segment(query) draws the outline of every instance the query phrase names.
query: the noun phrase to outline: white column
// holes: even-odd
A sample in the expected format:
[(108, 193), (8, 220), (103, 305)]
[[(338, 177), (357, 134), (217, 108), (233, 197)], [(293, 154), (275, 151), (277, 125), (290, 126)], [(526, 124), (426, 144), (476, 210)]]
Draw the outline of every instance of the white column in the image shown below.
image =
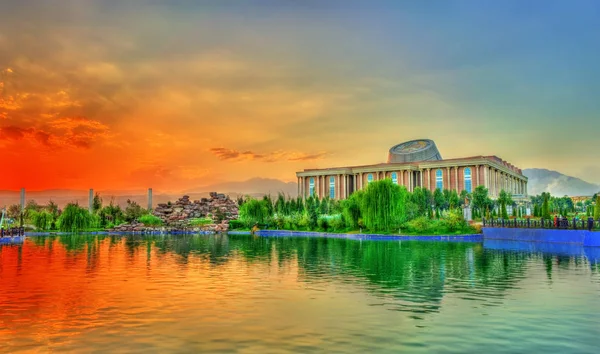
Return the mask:
[(484, 179), (483, 177), (484, 182), (484, 186), (485, 188), (489, 188), (489, 179), (488, 181), (489, 176), (488, 171), (488, 167), (484, 165), (483, 167), (484, 169)]
[(459, 187), (458, 170), (458, 166), (456, 166), (454, 167), (455, 173), (455, 185), (457, 193), (460, 193)]
[(94, 194), (93, 189), (90, 189), (89, 192), (89, 213), (92, 213), (93, 211), (93, 204)]
[(25, 208), (25, 200), (26, 192), (25, 188), (21, 188), (20, 200), (21, 208), (21, 213), (23, 213)]
[(405, 172), (403, 169), (400, 174), (400, 181), (401, 185), (405, 186), (404, 185), (404, 176)]

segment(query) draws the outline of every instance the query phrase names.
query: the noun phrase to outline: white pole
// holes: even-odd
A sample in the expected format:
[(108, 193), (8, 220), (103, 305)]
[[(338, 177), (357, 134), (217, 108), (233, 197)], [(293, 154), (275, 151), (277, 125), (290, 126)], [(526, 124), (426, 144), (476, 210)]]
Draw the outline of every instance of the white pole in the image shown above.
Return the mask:
[(20, 201), (21, 205), (21, 212), (24, 212), (25, 206), (25, 188), (22, 188), (21, 191)]
[(89, 192), (89, 213), (92, 214), (93, 212), (93, 204), (94, 194), (93, 189), (90, 189)]

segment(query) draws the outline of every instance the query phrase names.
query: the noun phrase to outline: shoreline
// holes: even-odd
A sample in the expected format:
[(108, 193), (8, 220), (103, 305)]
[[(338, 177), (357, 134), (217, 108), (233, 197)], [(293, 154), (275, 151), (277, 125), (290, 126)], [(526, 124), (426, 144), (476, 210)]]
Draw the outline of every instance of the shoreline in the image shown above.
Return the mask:
[[(458, 241), (483, 242), (483, 234), (443, 235), (397, 235), (370, 233), (333, 233), (310, 231), (263, 230), (260, 230), (255, 233), (256, 236), (267, 237), (312, 237), (341, 238), (363, 240), (413, 240), (436, 241)], [(215, 235), (219, 234), (240, 235), (251, 235), (251, 231), (232, 231), (220, 233), (212, 231), (143, 231), (134, 232), (124, 231), (99, 231), (77, 232), (27, 232), (19, 238), (32, 237), (57, 236), (82, 235), (96, 235), (115, 236), (138, 235), (164, 236), (189, 235)]]
[[(334, 233), (307, 231), (264, 230), (260, 230), (255, 233), (255, 235), (263, 237), (313, 237), (336, 238), (340, 238), (362, 240), (406, 240), (429, 241), (453, 241), (476, 242), (483, 242), (483, 234), (446, 235), (398, 235), (362, 233), (358, 234), (352, 233)], [(250, 235), (250, 231), (230, 231), (229, 234), (236, 235)]]

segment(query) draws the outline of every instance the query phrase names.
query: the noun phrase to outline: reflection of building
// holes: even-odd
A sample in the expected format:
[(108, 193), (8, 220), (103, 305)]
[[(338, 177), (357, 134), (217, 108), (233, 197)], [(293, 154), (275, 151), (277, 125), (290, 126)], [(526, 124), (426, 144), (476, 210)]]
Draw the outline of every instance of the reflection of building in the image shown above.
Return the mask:
[(315, 195), (321, 198), (326, 197), (337, 199), (346, 199), (352, 192), (366, 187), (370, 182), (387, 178), (411, 191), (416, 187), (420, 187), (431, 190), (444, 189), (472, 192), (477, 186), (482, 185), (488, 188), (491, 197), (497, 197), (502, 190), (512, 193), (513, 199), (518, 200), (527, 196), (527, 179), (520, 169), (495, 156), (478, 156), (463, 158), (443, 160), (433, 141), (424, 139), (406, 142), (395, 146), (390, 149), (387, 163), (371, 165), (318, 169), (307, 169), (297, 173), (299, 189), (299, 195), (306, 197), (310, 195)]

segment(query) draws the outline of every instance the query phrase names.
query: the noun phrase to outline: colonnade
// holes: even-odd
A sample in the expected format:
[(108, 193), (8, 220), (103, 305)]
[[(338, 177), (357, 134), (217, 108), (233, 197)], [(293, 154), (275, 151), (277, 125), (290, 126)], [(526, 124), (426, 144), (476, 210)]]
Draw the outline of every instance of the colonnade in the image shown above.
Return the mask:
[(345, 199), (354, 191), (362, 189), (368, 184), (367, 177), (370, 173), (374, 181), (390, 177), (392, 173), (397, 172), (397, 183), (412, 191), (417, 187), (425, 188), (433, 191), (437, 188), (436, 171), (442, 170), (442, 177), (443, 189), (454, 190), (460, 193), (465, 188), (465, 168), (471, 168), (471, 192), (479, 185), (484, 185), (489, 191), (490, 197), (497, 197), (502, 189), (514, 195), (527, 195), (527, 181), (523, 179), (488, 165), (473, 165), (469, 166), (450, 166), (431, 168), (379, 171), (368, 172), (344, 173), (298, 177), (298, 196), (309, 196), (309, 184), (310, 178), (314, 178), (314, 193), (321, 197), (330, 196), (330, 178), (334, 176), (334, 193), (335, 199)]

